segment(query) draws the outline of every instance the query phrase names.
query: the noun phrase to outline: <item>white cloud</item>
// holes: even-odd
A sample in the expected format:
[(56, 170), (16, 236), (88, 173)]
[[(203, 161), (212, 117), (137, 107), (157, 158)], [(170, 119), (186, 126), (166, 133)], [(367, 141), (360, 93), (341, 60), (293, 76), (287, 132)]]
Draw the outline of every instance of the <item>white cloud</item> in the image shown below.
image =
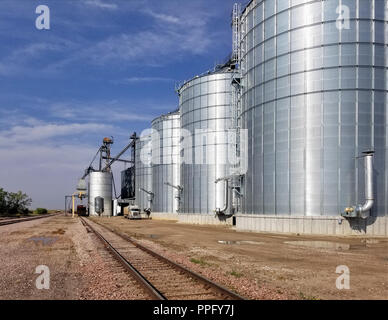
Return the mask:
[(149, 15), (156, 19), (166, 23), (178, 24), (182, 23), (182, 20), (175, 16), (161, 13), (157, 13), (151, 10), (145, 10), (144, 12)]
[(86, 4), (92, 6), (98, 7), (98, 8), (114, 10), (118, 9), (118, 8), (117, 4), (113, 3), (109, 3), (105, 2), (102, 0), (86, 0), (85, 3)]
[[(214, 21), (224, 14), (225, 8), (219, 5), (200, 0), (188, 2), (183, 5), (180, 0), (159, 1), (137, 0), (122, 1), (118, 2), (111, 0), (85, 0), (77, 2), (76, 6), (69, 7), (64, 5), (60, 15), (56, 18), (58, 30), (71, 30), (61, 38), (58, 32), (49, 32), (45, 34), (45, 42), (35, 33), (23, 34), (16, 28), (18, 39), (25, 38), (26, 47), (15, 50), (12, 45), (6, 46), (0, 55), (0, 75), (32, 77), (51, 77), (57, 75), (65, 75), (79, 63), (92, 64), (99, 66), (120, 67), (126, 67), (142, 64), (146, 66), (163, 66), (192, 55), (204, 55), (221, 41), (225, 42), (225, 30), (228, 30), (228, 26), (218, 31), (211, 27)], [(121, 23), (121, 14), (128, 14), (128, 19), (135, 15), (144, 20), (142, 24)], [(101, 16), (99, 11), (91, 13), (85, 6), (111, 10), (116, 9), (112, 14)], [(90, 37), (88, 31), (92, 27), (96, 37)], [(7, 50), (12, 48), (14, 52), (8, 53)], [(24, 7), (17, 5), (18, 11)], [(100, 33), (102, 25), (105, 31)]]
[[(53, 209), (62, 209), (64, 206), (64, 196), (74, 193), (79, 178), (81, 177), (97, 150), (98, 146), (94, 146), (87, 144), (66, 144), (55, 147), (44, 145), (40, 145), (26, 144), (0, 153), (0, 164), (2, 168), (6, 168), (6, 170), (0, 170), (0, 187), (13, 192), (21, 190), (29, 195), (33, 201), (31, 208), (42, 207)], [(122, 164), (118, 163), (113, 168), (116, 186), (118, 194), (120, 194), (120, 171), (124, 168)]]
[[(20, 48), (16, 49), (7, 56), (0, 60), (0, 75), (7, 76), (12, 76), (20, 74), (27, 75), (27, 74), (42, 75), (42, 71), (45, 71), (46, 65), (42, 63), (42, 57), (46, 57), (47, 54), (59, 54), (60, 58), (62, 53), (68, 50), (73, 50), (78, 45), (75, 43), (65, 39), (55, 38), (45, 42), (30, 43)], [(40, 68), (38, 73), (35, 68)]]
[[(77, 32), (70, 32), (64, 39), (53, 33), (47, 33), (44, 44), (33, 33), (28, 44), (7, 54), (0, 55), (0, 75), (13, 76), (19, 75), (35, 77), (51, 77), (57, 75), (66, 75), (67, 71), (79, 63), (92, 64), (101, 67), (127, 67), (140, 64), (146, 66), (164, 66), (191, 55), (205, 55), (218, 41), (219, 35), (217, 31), (211, 29), (210, 24), (216, 15), (213, 7), (203, 1), (182, 5), (177, 1), (162, 1), (157, 3), (133, 0), (120, 2), (120, 10), (114, 12), (124, 12), (130, 15), (144, 15), (144, 26), (132, 25), (130, 30), (119, 24), (113, 19), (108, 18), (101, 21), (101, 17), (97, 17), (92, 14), (85, 14), (85, 5), (109, 9), (118, 9), (118, 5), (114, 2), (105, 0), (84, 0), (75, 7), (77, 20), (73, 21), (65, 15), (59, 15), (58, 20), (61, 28), (69, 29), (69, 24), (77, 25)], [(91, 38), (82, 31), (91, 27), (100, 30), (96, 25), (105, 26), (104, 32), (97, 38)]]
[(126, 78), (120, 81), (116, 81), (116, 83), (133, 83), (150, 82), (172, 82), (177, 80), (171, 78), (157, 77), (129, 77), (131, 78)]
[(102, 130), (113, 130), (112, 126), (105, 125), (94, 123), (78, 124), (80, 123), (62, 124), (52, 124), (40, 124), (33, 126), (16, 126), (6, 131), (0, 131), (0, 147), (9, 147), (11, 148), (17, 144), (22, 143), (28, 143), (33, 142), (40, 143), (44, 140), (71, 135), (76, 135), (91, 132), (98, 132)]
[[(117, 131), (113, 126), (94, 123), (87, 123), (83, 124), (77, 123), (63, 124), (47, 123), (41, 120), (26, 117), (23, 121), (31, 125), (18, 125), (6, 130), (0, 131), (0, 167), (4, 168), (0, 172), (0, 187), (10, 191), (16, 191), (21, 190), (29, 195), (33, 200), (32, 207), (62, 208), (64, 196), (75, 192), (75, 185), (96, 152), (102, 136)], [(95, 145), (87, 144), (85, 137), (89, 137), (88, 141), (95, 141)], [(123, 144), (117, 141), (118, 149)], [(90, 138), (90, 133), (94, 138)]]
[(41, 207), (60, 209), (63, 208), (64, 196), (74, 192), (76, 183), (89, 163), (92, 156), (96, 153), (96, 148), (88, 145), (62, 145), (54, 147), (52, 146), (26, 143), (7, 150), (7, 152), (1, 152), (0, 157), (0, 165), (7, 170), (0, 170), (0, 186), (9, 191), (16, 191), (21, 190), (29, 195), (33, 201), (32, 208)]
[(179, 30), (161, 30), (157, 32), (145, 31), (136, 34), (128, 33), (124, 33), (117, 36), (116, 35), (98, 43), (82, 53), (82, 57), (88, 58), (90, 62), (100, 65), (124, 63), (128, 65), (137, 65), (139, 64), (151, 66), (158, 66), (170, 63), (185, 54), (205, 54), (212, 42), (212, 37), (202, 28), (193, 28), (190, 32)]
[(52, 103), (48, 108), (50, 115), (56, 118), (61, 119), (94, 122), (100, 122), (102, 121), (112, 123), (116, 123), (125, 121), (134, 122), (148, 122), (153, 119), (153, 115), (148, 114), (143, 110), (146, 108), (139, 109), (139, 106), (126, 105), (126, 104), (122, 102), (120, 103), (116, 101), (98, 102), (93, 102), (87, 103), (76, 101), (71, 101), (69, 102), (60, 102)]
[[(157, 23), (151, 23), (145, 19), (144, 28), (128, 31), (121, 29), (120, 33), (113, 34), (93, 43), (86, 42), (85, 46), (71, 51), (67, 57), (47, 67), (47, 70), (61, 70), (70, 65), (81, 61), (103, 67), (118, 67), (138, 65), (158, 67), (171, 64), (180, 59), (192, 55), (204, 55), (208, 53), (209, 49), (218, 42), (219, 32), (210, 29), (209, 22), (214, 18), (213, 14), (199, 6), (190, 10), (190, 6), (179, 6), (167, 14), (169, 6), (163, 4), (159, 11), (144, 8), (156, 6), (150, 3), (144, 3), (141, 7), (135, 6), (133, 12), (147, 15), (152, 17)], [(130, 5), (126, 1), (126, 6), (122, 6), (124, 11), (131, 12)]]

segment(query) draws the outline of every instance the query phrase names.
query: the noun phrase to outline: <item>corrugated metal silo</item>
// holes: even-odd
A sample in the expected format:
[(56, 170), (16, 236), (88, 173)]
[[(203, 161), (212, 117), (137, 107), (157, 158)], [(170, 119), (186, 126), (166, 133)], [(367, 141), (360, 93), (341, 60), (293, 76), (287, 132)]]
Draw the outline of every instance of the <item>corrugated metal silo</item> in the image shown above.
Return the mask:
[(152, 167), (151, 163), (152, 159), (152, 151), (151, 144), (152, 146), (151, 134), (142, 134), (136, 143), (135, 156), (135, 173), (136, 177), (135, 186), (136, 190), (135, 191), (136, 196), (135, 204), (143, 211), (152, 209), (152, 203), (153, 199), (152, 192)]
[(179, 193), (178, 188), (180, 188), (180, 148), (179, 144), (180, 138), (180, 115), (179, 110), (156, 118), (152, 122), (152, 192), (154, 193), (153, 202), (153, 212), (160, 213), (176, 213), (179, 208)]
[(89, 176), (89, 216), (99, 216), (100, 214), (96, 212), (95, 207), (95, 199), (99, 197), (104, 198), (104, 211), (100, 216), (112, 216), (112, 172), (91, 172)]
[(242, 128), (248, 129), (249, 147), (248, 171), (243, 182), (243, 213), (252, 214), (310, 216), (337, 216), (347, 207), (364, 201), (364, 162), (355, 158), (366, 150), (375, 150), (374, 169), (375, 193), (376, 200), (371, 216), (386, 216), (388, 211), (388, 141), (387, 90), (388, 16), (384, 0), (327, 0), (323, 1), (289, 0), (252, 0), (242, 14), (242, 77)]
[[(179, 90), (181, 116), (182, 136), (187, 135), (184, 139), (191, 139), (184, 149), (183, 162), (181, 166), (181, 178), (183, 190), (182, 207), (181, 213), (208, 214), (214, 216), (214, 211), (225, 206), (227, 200), (225, 194), (225, 181), (221, 181), (216, 184), (215, 180), (230, 175), (228, 156), (234, 147), (228, 139), (228, 131), (231, 127), (231, 88), (232, 72), (226, 67), (220, 70), (197, 77), (185, 83)], [(191, 143), (192, 149), (188, 149)]]

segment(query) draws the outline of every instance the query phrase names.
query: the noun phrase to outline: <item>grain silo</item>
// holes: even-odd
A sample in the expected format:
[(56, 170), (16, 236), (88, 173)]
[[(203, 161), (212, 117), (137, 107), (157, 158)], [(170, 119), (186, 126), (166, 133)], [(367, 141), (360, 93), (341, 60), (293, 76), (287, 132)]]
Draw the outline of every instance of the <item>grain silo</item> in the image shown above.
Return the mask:
[(135, 184), (135, 203), (139, 208), (143, 212), (151, 212), (152, 208), (153, 199), (152, 184), (152, 167), (151, 163), (152, 159), (152, 151), (151, 147), (152, 143), (150, 133), (143, 133), (136, 142), (135, 147), (135, 177), (136, 175)]
[[(364, 233), (387, 236), (388, 189), (388, 177), (387, 54), (387, 13), (384, 0), (322, 0), (314, 1), (292, 0), (253, 0), (246, 7), (241, 16), (241, 54), (242, 96), (241, 111), (242, 129), (248, 130), (248, 171), (242, 182), (242, 214), (237, 217), (237, 228), (247, 230), (334, 234)], [(373, 193), (373, 206), (366, 214), (370, 218), (340, 218), (346, 208), (351, 208), (368, 200), (365, 185), (366, 169), (362, 156), (364, 151), (374, 150)]]
[(228, 138), (232, 124), (231, 117), (231, 102), (232, 73), (230, 68), (226, 65), (184, 83), (178, 90), (180, 102), (182, 136), (185, 146), (181, 146), (184, 151), (181, 168), (182, 204), (180, 222), (219, 223), (219, 219), (215, 219), (215, 211), (229, 214), (231, 211), (228, 182), (224, 180), (215, 183), (216, 179), (221, 179), (230, 175), (230, 168), (228, 156), (236, 146)]
[(152, 181), (153, 203), (153, 216), (160, 214), (166, 214), (175, 215), (179, 212), (181, 194), (180, 177), (180, 148), (179, 144), (180, 138), (180, 115), (179, 111), (175, 111), (168, 114), (160, 116), (152, 121), (152, 131), (151, 135), (152, 143)]
[(103, 172), (97, 171), (95, 172), (90, 172), (89, 177), (89, 216), (112, 216), (112, 172)]

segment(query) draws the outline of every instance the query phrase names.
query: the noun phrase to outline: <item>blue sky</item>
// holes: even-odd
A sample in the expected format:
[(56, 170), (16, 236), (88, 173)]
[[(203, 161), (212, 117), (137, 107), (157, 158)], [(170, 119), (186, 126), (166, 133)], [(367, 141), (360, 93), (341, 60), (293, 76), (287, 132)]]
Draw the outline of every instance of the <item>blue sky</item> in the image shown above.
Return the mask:
[[(77, 180), (94, 155), (104, 136), (114, 136), (113, 154), (126, 145), (131, 132), (140, 132), (150, 126), (150, 120), (177, 107), (178, 99), (174, 90), (175, 84), (211, 69), (215, 64), (224, 60), (231, 51), (231, 35), (230, 18), (233, 0), (26, 0), (0, 0), (0, 186), (10, 191), (22, 190), (32, 197), (34, 207), (62, 208), (65, 194), (73, 192)], [(36, 15), (35, 10), (38, 5), (48, 5), (51, 16), (51, 30), (36, 30), (35, 25)], [(124, 164), (117, 164), (115, 168), (116, 186), (119, 187), (118, 175)]]

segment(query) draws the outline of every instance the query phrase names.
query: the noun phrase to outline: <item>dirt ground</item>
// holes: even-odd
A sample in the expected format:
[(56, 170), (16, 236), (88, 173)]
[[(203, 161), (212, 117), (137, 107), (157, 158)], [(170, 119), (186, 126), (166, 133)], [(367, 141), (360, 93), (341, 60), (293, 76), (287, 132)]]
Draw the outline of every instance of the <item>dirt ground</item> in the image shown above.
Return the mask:
[[(180, 224), (175, 222), (151, 220), (131, 221), (120, 217), (110, 218), (93, 218), (93, 220), (134, 237), (146, 245), (160, 252), (171, 259), (251, 299), (388, 299), (388, 239), (384, 238), (367, 239), (361, 238), (314, 237), (291, 235), (263, 234), (239, 232), (227, 227), (199, 226)], [(0, 227), (0, 299), (112, 299), (116, 300), (145, 299), (144, 293), (122, 269), (118, 263), (107, 253), (94, 234), (88, 232), (78, 219), (63, 215)], [(337, 274), (335, 269), (342, 264), (350, 269), (350, 290), (337, 290), (336, 285)], [(50, 289), (38, 289), (35, 282), (39, 275), (35, 272), (38, 265), (48, 266), (50, 271)]]
[[(75, 248), (71, 238), (66, 235), (69, 230), (70, 226), (73, 222), (63, 217), (55, 217), (51, 218), (43, 219), (0, 227), (0, 254), (2, 258), (0, 262), (0, 267), (2, 275), (0, 282), (0, 299), (75, 299), (79, 296), (78, 285), (82, 280), (77, 270), (77, 260)], [(50, 271), (50, 289), (37, 289), (35, 282), (39, 275), (36, 272), (36, 268), (41, 265), (47, 266)]]
[[(172, 221), (150, 220), (135, 221), (127, 220), (122, 217), (112, 217), (110, 218), (93, 218), (93, 220), (134, 237), (145, 243), (163, 252), (179, 262), (186, 265), (207, 276), (237, 290), (241, 294), (251, 298), (262, 299), (388, 299), (388, 238), (373, 238), (306, 236), (237, 232), (228, 227), (198, 226), (177, 223)], [(337, 266), (348, 266), (350, 275), (350, 289), (337, 290), (336, 281), (341, 274), (336, 273)]]
[[(143, 293), (127, 274), (123, 273), (120, 266), (106, 251), (95, 236), (87, 231), (78, 218), (73, 219), (68, 216), (61, 215), (44, 219), (19, 223), (0, 227), (0, 300), (12, 300), (16, 299), (29, 300), (65, 300), (86, 299), (90, 300), (103, 299), (139, 299), (144, 298)], [(48, 266), (50, 274), (50, 289), (38, 289), (35, 282), (40, 275), (36, 273), (36, 268), (41, 265)]]

